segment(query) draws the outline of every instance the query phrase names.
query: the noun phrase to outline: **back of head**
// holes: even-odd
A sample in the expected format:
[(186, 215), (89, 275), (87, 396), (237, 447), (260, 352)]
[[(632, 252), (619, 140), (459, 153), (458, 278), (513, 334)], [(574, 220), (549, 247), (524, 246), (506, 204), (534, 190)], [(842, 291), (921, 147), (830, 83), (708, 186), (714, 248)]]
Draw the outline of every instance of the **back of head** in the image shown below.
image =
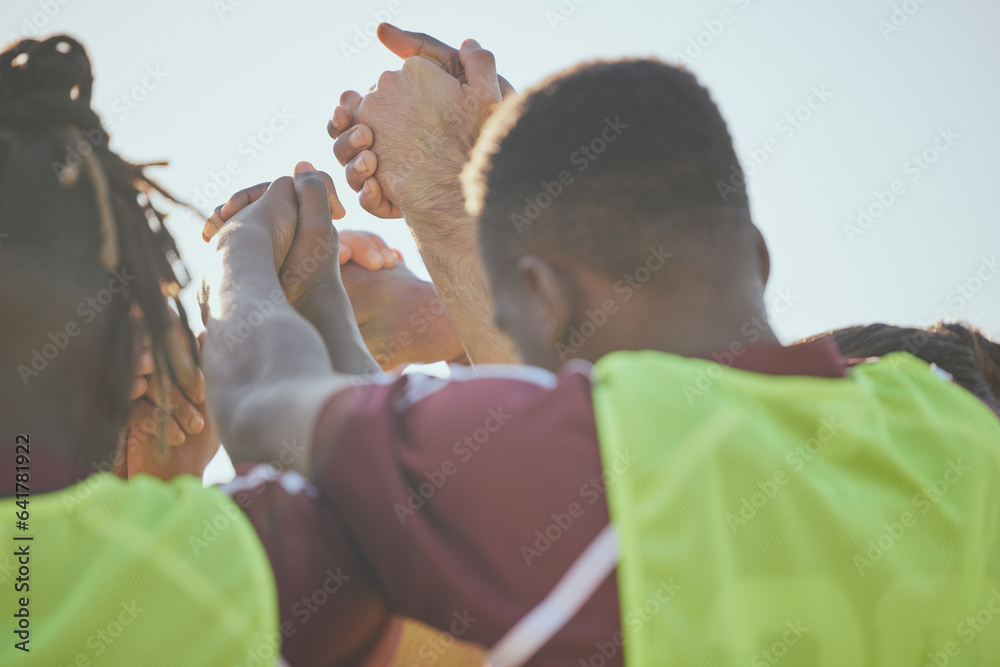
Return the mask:
[(53, 421), (66, 421), (78, 433), (87, 435), (76, 444), (96, 449), (86, 456), (105, 456), (127, 415), (129, 392), (133, 378), (138, 333), (130, 318), (137, 305), (141, 309), (145, 331), (151, 337), (158, 374), (168, 379), (192, 359), (173, 352), (171, 316), (163, 291), (176, 295), (179, 285), (172, 264), (178, 261), (176, 247), (148, 196), (161, 189), (143, 175), (143, 166), (128, 163), (109, 150), (107, 134), (90, 106), (92, 77), (89, 60), (83, 46), (68, 36), (57, 36), (43, 41), (24, 40), (0, 54), (0, 318), (5, 323), (0, 338), (0, 364), (5, 370), (0, 383), (0, 406), (5, 424), (15, 425), (14, 413), (30, 405), (73, 405), (73, 415), (52, 415)]
[(929, 363), (935, 364), (952, 375), (956, 383), (968, 390), (994, 409), (1000, 411), (1000, 344), (989, 340), (978, 331), (963, 324), (941, 322), (927, 329), (894, 326), (880, 323), (844, 328), (808, 340), (829, 336), (835, 341), (844, 356), (850, 358), (880, 357), (898, 351), (907, 352)]
[(656, 60), (627, 59), (587, 63), (558, 74), (518, 97), (509, 97), (484, 128), (463, 178), (469, 210), (479, 217), (481, 244), (487, 271), (494, 283), (515, 266), (520, 255), (531, 254), (545, 256), (554, 253), (601, 273), (613, 283), (645, 263), (651, 248), (664, 244), (674, 253), (669, 270), (691, 282), (712, 282), (722, 285), (736, 276), (761, 274), (745, 189), (727, 187), (743, 178), (725, 122), (707, 90), (688, 71)]

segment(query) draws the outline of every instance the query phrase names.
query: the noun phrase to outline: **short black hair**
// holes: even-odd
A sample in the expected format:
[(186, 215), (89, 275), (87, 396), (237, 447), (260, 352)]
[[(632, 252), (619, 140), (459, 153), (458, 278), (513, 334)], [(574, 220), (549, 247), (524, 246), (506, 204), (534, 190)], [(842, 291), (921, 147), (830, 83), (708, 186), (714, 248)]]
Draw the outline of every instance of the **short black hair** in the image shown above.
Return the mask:
[(486, 125), (463, 176), (469, 211), (479, 217), (481, 247), (487, 267), (493, 274), (511, 269), (521, 255), (554, 248), (616, 280), (641, 265), (650, 245), (696, 242), (701, 259), (721, 265), (719, 252), (756, 258), (746, 230), (752, 226), (742, 172), (725, 122), (711, 96), (690, 72), (652, 58), (589, 62), (553, 76), (518, 98), (508, 98)]

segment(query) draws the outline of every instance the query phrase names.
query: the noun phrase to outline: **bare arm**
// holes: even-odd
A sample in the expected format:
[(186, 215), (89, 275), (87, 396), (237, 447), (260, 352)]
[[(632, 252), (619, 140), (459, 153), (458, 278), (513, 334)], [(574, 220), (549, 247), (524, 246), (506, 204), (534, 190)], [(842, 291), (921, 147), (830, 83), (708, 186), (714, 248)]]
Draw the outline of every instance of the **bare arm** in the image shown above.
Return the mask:
[[(435, 142), (419, 141), (420, 129), (434, 131), (434, 97), (420, 99), (425, 88), (406, 86), (406, 78), (428, 80), (426, 68), (409, 68), (380, 81), (382, 100), (365, 98), (369, 108), (362, 111), (362, 97), (355, 92), (344, 93), (327, 129), (335, 141), (334, 153), (346, 169), (348, 184), (359, 193), (361, 206), (378, 217), (405, 217), (424, 262), (473, 363), (518, 363), (518, 357), (510, 340), (494, 326), (489, 296), (479, 252), (476, 221), (466, 213), (459, 181), (459, 171), (486, 117), (500, 99), (514, 91), (507, 81), (497, 76), (491, 55), (476, 46), (465, 45), (462, 53), (424, 34), (406, 32), (383, 23), (378, 32), (384, 44), (402, 58), (434, 63), (458, 81), (451, 91), (453, 99), (462, 97), (448, 127), (437, 133), (441, 140), (433, 151), (426, 148)], [(432, 112), (408, 119), (406, 124), (389, 120), (395, 113), (384, 114), (401, 98), (407, 107)], [(370, 118), (382, 140), (373, 152), (377, 139), (366, 123)], [(382, 184), (393, 190), (401, 205), (390, 199)], [(399, 128), (416, 128), (416, 133), (397, 133)], [(381, 166), (376, 150), (386, 159)], [(441, 88), (440, 77), (432, 85)], [(462, 92), (456, 97), (454, 88)]]
[[(342, 219), (345, 214), (330, 176), (324, 172), (315, 172), (326, 186), (328, 203), (332, 218), (329, 222), (318, 218), (296, 227), (293, 240), (279, 272), (279, 279), (288, 302), (315, 327), (326, 344), (334, 368), (339, 372), (349, 374), (378, 374), (379, 368), (361, 340), (355, 337), (356, 328), (342, 320), (339, 299), (342, 285), (337, 267), (352, 259), (362, 265), (374, 270), (389, 262), (395, 265), (396, 257), (389, 252), (378, 252), (376, 257), (365, 256), (377, 247), (362, 233), (347, 231), (339, 244), (336, 230), (332, 225), (332, 219)], [(269, 187), (270, 183), (261, 183), (236, 193), (223, 205), (219, 206), (205, 224), (202, 236), (209, 243), (228, 221), (259, 199)], [(315, 171), (309, 163), (300, 163), (299, 167)]]
[[(286, 177), (273, 182), (259, 199), (231, 219), (213, 239), (216, 258), (214, 269), (204, 278), (201, 300), (208, 333), (203, 355), (208, 399), (219, 432), (236, 462), (270, 460), (290, 451), (280, 460), (307, 474), (313, 426), (328, 397), (350, 384), (350, 377), (336, 373), (322, 336), (287, 302), (275, 266), (282, 263), (296, 233), (296, 220), (318, 222), (331, 220), (324, 182), (313, 172), (296, 175), (295, 182)], [(349, 356), (360, 341), (348, 298), (341, 282), (339, 292), (333, 290), (323, 307), (351, 325), (343, 338), (330, 341), (334, 346), (343, 345)]]
[(424, 221), (418, 213), (408, 220), (423, 261), (473, 364), (515, 364), (520, 362), (511, 340), (498, 329), (494, 323), (490, 297), (480, 254), (475, 220), (466, 214), (463, 206), (459, 211), (453, 208), (450, 213), (433, 214), (437, 221), (447, 220), (446, 232)]

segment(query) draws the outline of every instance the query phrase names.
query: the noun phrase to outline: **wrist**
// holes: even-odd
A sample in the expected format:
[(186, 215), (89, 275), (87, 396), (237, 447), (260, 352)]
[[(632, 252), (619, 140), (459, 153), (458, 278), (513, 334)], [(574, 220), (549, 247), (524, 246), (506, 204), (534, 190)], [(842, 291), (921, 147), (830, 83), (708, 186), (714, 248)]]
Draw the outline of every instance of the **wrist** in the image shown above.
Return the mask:
[[(317, 322), (325, 320), (331, 317), (353, 318), (353, 310), (348, 296), (341, 280), (337, 279), (328, 279), (317, 282), (302, 289), (293, 297), (289, 297), (289, 303), (307, 320), (315, 326)], [(290, 291), (286, 288), (286, 294)]]
[(282, 259), (278, 253), (278, 241), (275, 236), (275, 230), (270, 223), (258, 222), (252, 217), (248, 217), (237, 220), (233, 220), (225, 224), (212, 240), (210, 247), (214, 248), (216, 252), (230, 254), (232, 248), (238, 248), (236, 254), (243, 256), (252, 256), (255, 262), (262, 262), (265, 267), (269, 264), (277, 269), (281, 265)]
[(298, 313), (310, 323), (319, 333), (323, 340), (334, 369), (340, 373), (352, 375), (377, 374), (381, 372), (380, 368), (367, 350), (356, 323), (353, 308), (342, 282), (339, 279), (313, 284), (292, 304)]

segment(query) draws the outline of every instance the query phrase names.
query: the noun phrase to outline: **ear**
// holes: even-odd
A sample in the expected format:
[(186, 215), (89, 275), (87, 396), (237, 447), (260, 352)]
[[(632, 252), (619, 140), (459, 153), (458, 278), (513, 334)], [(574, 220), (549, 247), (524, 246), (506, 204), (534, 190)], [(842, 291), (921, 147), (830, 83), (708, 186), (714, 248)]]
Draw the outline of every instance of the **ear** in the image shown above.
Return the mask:
[(571, 315), (571, 295), (567, 294), (564, 285), (555, 269), (544, 260), (536, 256), (527, 255), (518, 260), (517, 270), (530, 306), (531, 316), (541, 318), (541, 331), (548, 346), (553, 347), (562, 340), (563, 333), (570, 324), (569, 319)]
[(770, 265), (769, 253), (764, 239), (759, 229), (755, 225), (753, 229), (760, 265), (762, 283), (765, 287), (769, 279)]

